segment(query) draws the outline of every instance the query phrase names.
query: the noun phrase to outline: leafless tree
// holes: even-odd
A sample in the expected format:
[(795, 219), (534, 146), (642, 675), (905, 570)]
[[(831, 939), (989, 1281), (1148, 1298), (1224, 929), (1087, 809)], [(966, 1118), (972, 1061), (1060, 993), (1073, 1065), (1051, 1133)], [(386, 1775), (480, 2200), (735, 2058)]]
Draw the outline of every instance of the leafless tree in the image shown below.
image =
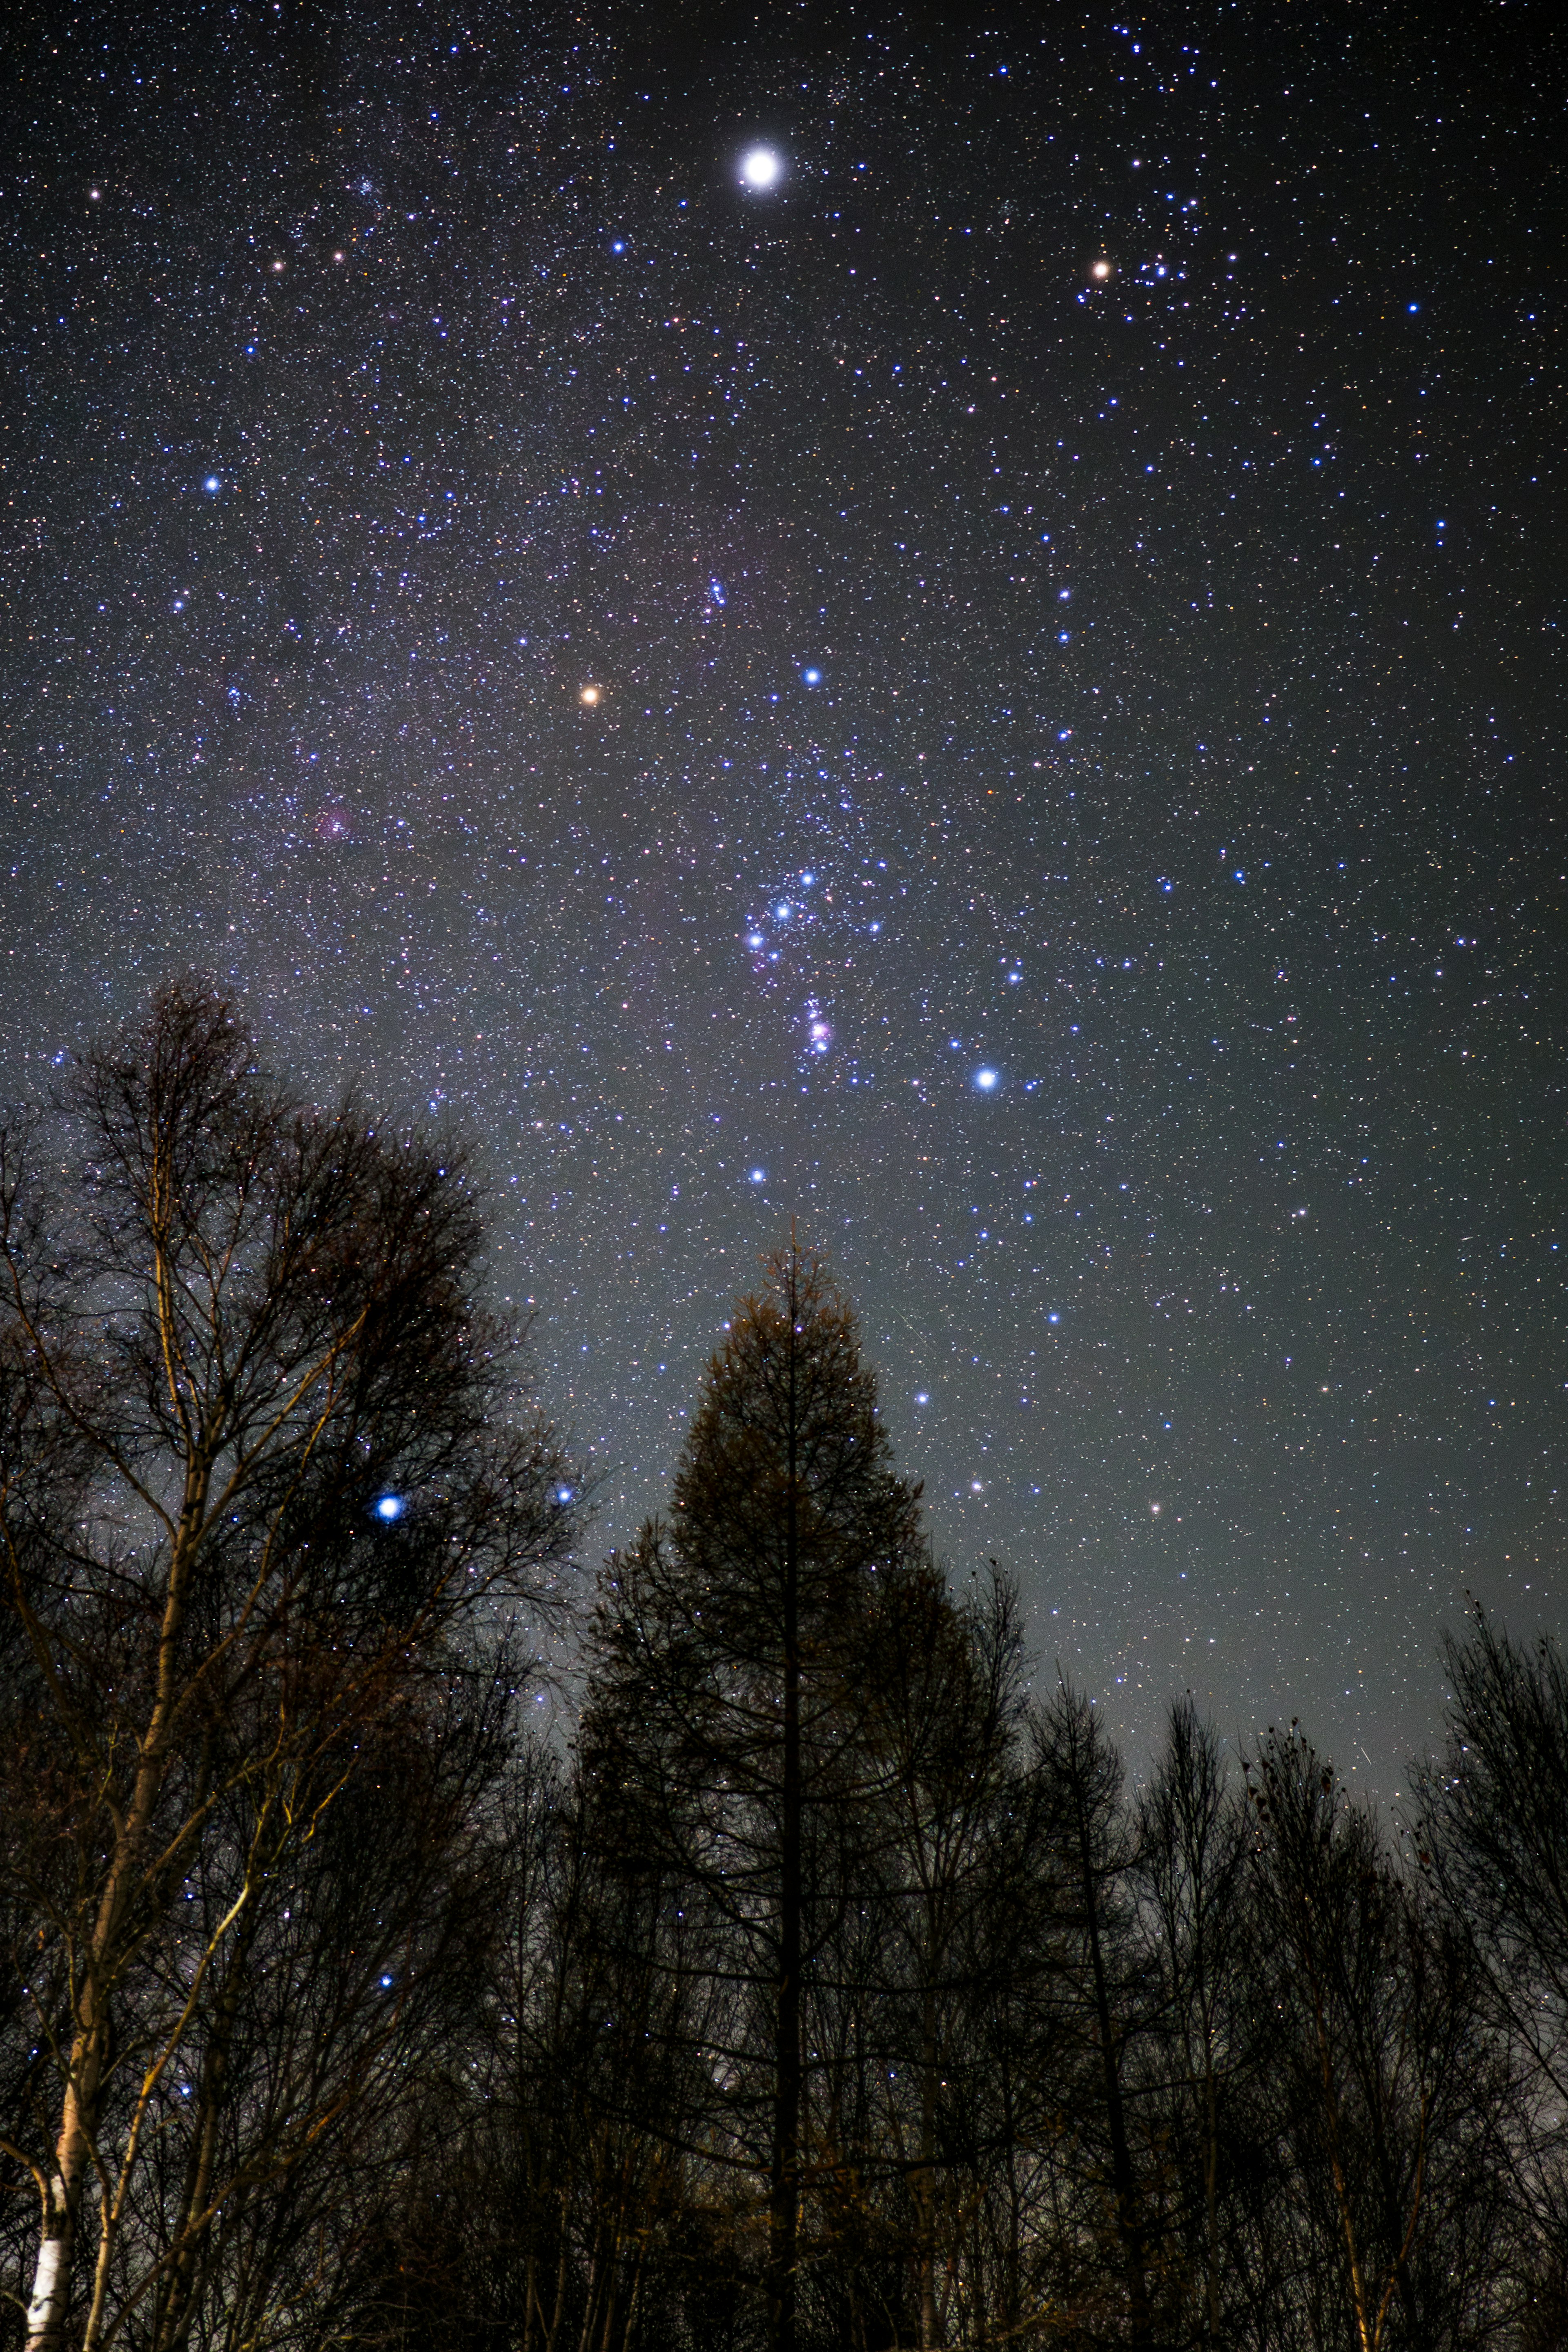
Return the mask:
[(1140, 1942), (1136, 1909), (1134, 1823), (1123, 1797), (1121, 1763), (1092, 1701), (1065, 1681), (1032, 1725), (1034, 1769), (1058, 1861), (1057, 1923), (1063, 1943), (1063, 1990), (1073, 2014), (1079, 2058), (1069, 2140), (1079, 2185), (1099, 2191), (1111, 2224), (1111, 2258), (1104, 2269), (1116, 2289), (1106, 2314), (1121, 2307), (1133, 2352), (1152, 2352), (1157, 2341), (1157, 2228), (1148, 2166), (1142, 2163), (1134, 2096), (1135, 2053), (1152, 2026), (1152, 1990)]
[(1413, 1769), (1420, 1862), (1440, 1892), (1455, 1931), (1468, 1937), (1485, 1979), (1489, 2024), (1508, 2061), (1512, 2084), (1505, 2155), (1529, 2234), (1516, 2253), (1514, 2291), (1534, 2332), (1548, 2325), (1546, 2312), (1568, 2308), (1568, 1666), (1554, 1639), (1521, 1644), (1477, 1605), (1467, 1636), (1445, 1635), (1441, 1653), (1450, 1692), (1446, 1748), (1440, 1757)]
[[(881, 2012), (879, 2040), (893, 2062), (880, 2067), (883, 2120), (876, 2139), (898, 2158), (915, 2223), (920, 2345), (925, 2352), (941, 2343), (963, 2265), (965, 2206), (979, 2191), (969, 2076), (988, 2059), (976, 2014), (990, 1995), (993, 1953), (984, 1932), (1024, 1705), (1022, 1646), (1016, 1593), (998, 1573), (955, 1602), (945, 1578), (929, 1559), (888, 1575), (879, 1592), (868, 1650), (864, 1736), (878, 1778), (876, 1806), (868, 1808), (862, 1837), (876, 1848), (879, 1965), (862, 2001)], [(965, 2144), (970, 2164), (953, 2160)]]
[(1211, 2346), (1223, 2342), (1220, 2206), (1228, 2089), (1247, 2060), (1238, 2024), (1241, 1933), (1245, 1906), (1248, 1823), (1238, 1789), (1228, 1785), (1219, 1738), (1200, 1719), (1189, 1696), (1172, 1706), (1165, 1744), (1152, 1781), (1138, 1801), (1137, 1874), (1160, 1979), (1160, 2067), (1176, 2110), (1173, 2141), (1198, 2151), (1202, 2196), (1179, 2200), (1189, 2210), (1196, 2204), (1203, 2286), (1203, 2331)]
[(1324, 1759), (1295, 1730), (1269, 1736), (1250, 1772), (1256, 1827), (1249, 1868), (1253, 1940), (1248, 1970), (1270, 2033), (1266, 2084), (1275, 2133), (1290, 2156), (1289, 2191), (1310, 2221), (1315, 2278), (1359, 2352), (1374, 2352), (1397, 2338), (1418, 2352), (1484, 2336), (1496, 2306), (1483, 2293), (1492, 2275), (1489, 2243), (1503, 2220), (1498, 2196), (1505, 2086), (1485, 2024), (1471, 1950), (1390, 1844), (1369, 1807), (1352, 1801)]
[[(355, 2070), (289, 2074), (286, 2100), (263, 2095), (232, 2063), (251, 1969), (289, 1948), (289, 1891), (368, 1769), (439, 1717), (432, 1680), (458, 1664), (480, 1602), (537, 1611), (565, 1553), (572, 1476), (527, 1397), (515, 1338), (483, 1313), (481, 1205), (465, 1164), (416, 1137), (385, 1133), (351, 1102), (328, 1114), (300, 1106), (264, 1073), (234, 1008), (191, 982), (163, 990), (145, 1022), (84, 1056), (58, 1129), (18, 1118), (0, 1139), (1, 1552), (7, 1603), (6, 1897), (29, 1921), (26, 1987), (37, 2056), (5, 2155), (34, 2181), (40, 2217), (27, 2325), (29, 2352), (59, 2346), (74, 2305), (83, 2352), (96, 2352), (154, 2310), (160, 2347), (184, 2341), (209, 2234), (244, 2186), (280, 2174), (342, 2114)], [(140, 2225), (145, 2183), (179, 2181), (156, 2229)], [(374, 2044), (385, 2012), (370, 2003), (362, 2032)]]

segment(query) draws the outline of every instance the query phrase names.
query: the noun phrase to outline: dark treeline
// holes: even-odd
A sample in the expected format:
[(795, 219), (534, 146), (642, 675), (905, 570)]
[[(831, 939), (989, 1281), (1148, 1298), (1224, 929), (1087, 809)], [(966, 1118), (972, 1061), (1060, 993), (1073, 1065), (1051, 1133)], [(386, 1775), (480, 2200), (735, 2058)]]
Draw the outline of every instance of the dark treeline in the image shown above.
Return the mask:
[(467, 1166), (348, 1106), (315, 1114), (268, 1080), (230, 1008), (188, 985), (85, 1061), (47, 1123), (16, 1118), (0, 1139), (0, 2256), (6, 2344), (153, 2351), (696, 2352), (1043, 2344), (1274, 2352), (1452, 2352), (1493, 2342), (1539, 2352), (1568, 2341), (1568, 1672), (1552, 1644), (1523, 1652), (1482, 1617), (1447, 1648), (1448, 1741), (1397, 1824), (1352, 1799), (1294, 1725), (1238, 1761), (1183, 1699), (1146, 1782), (1131, 1788), (1089, 1696), (1030, 1674), (1013, 1585), (995, 1569), (956, 1590), (929, 1552), (917, 1489), (894, 1465), (852, 1314), (818, 1262), (791, 1248), (738, 1307), (702, 1384), (664, 1517), (607, 1563), (578, 1632), (584, 1701), (570, 1749), (531, 1736), (539, 1645), (560, 1602), (579, 1479), (531, 1402), (518, 1337), (483, 1311), (483, 1206)]

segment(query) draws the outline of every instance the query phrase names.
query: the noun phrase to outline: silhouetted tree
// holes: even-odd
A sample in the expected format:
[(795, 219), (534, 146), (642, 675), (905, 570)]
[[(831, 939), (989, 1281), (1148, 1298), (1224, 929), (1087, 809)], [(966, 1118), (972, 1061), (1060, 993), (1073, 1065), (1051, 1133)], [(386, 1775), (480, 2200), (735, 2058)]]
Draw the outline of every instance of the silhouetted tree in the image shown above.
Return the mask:
[[(7, 1901), (25, 1922), (33, 2063), (6, 2152), (34, 2180), (40, 2219), (26, 2334), (34, 2352), (58, 2345), (79, 2289), (84, 2352), (133, 2324), (163, 2348), (185, 2341), (215, 2228), (260, 2181), (283, 2179), (358, 2099), (397, 1990), (324, 1984), (332, 1917), (356, 1918), (346, 1846), (307, 1927), (291, 1916), (336, 1811), (363, 1801), (369, 1774), (388, 1774), (398, 1741), (437, 1738), (481, 1599), (539, 1606), (567, 1536), (562, 1461), (522, 1391), (515, 1339), (481, 1311), (482, 1220), (463, 1164), (414, 1137), (384, 1134), (351, 1103), (327, 1114), (300, 1106), (264, 1074), (233, 1007), (188, 983), (163, 991), (144, 1023), (84, 1056), (58, 1130), (18, 1118), (0, 1137), (0, 1538), (10, 1631), (4, 1690)], [(282, 2055), (283, 2009), (257, 1997), (260, 1970), (314, 1969), (333, 2021)], [(404, 1794), (439, 1843), (462, 1832), (439, 1776), (414, 1767)], [(77, 2256), (89, 2207), (97, 2236), (86, 2271)]]
[(895, 1475), (852, 1313), (818, 1263), (792, 1248), (769, 1262), (767, 1287), (742, 1302), (708, 1372), (674, 1482), (671, 1516), (609, 1564), (594, 1635), (587, 1759), (706, 1916), (720, 1973), (731, 1984), (731, 2024), (709, 2055), (742, 2159), (764, 2168), (768, 2186), (767, 2298), (770, 2343), (785, 2352), (795, 2342), (802, 2158), (804, 1981), (841, 1906), (842, 1820), (864, 1787), (862, 1658), (879, 1579), (910, 1558), (919, 1532), (916, 1491)]
[(935, 1563), (922, 1559), (882, 1580), (867, 1652), (865, 1737), (878, 1781), (878, 1803), (863, 1826), (877, 1853), (868, 1878), (881, 1915), (878, 1969), (862, 1997), (880, 2011), (879, 2042), (892, 2062), (880, 2066), (885, 2116), (876, 2136), (899, 2159), (915, 2224), (920, 2346), (927, 2352), (941, 2340), (963, 2253), (963, 2215), (984, 2180), (973, 2074), (989, 2062), (980, 2021), (996, 1955), (986, 1931), (1025, 1694), (1016, 1593), (999, 1575), (956, 1604)]
[(1160, 2072), (1169, 2087), (1173, 2147), (1178, 2162), (1193, 2150), (1201, 2189), (1199, 2199), (1178, 2193), (1188, 2243), (1196, 2239), (1203, 2287), (1202, 2334), (1212, 2346), (1226, 2340), (1221, 2286), (1220, 2202), (1222, 2165), (1227, 2135), (1226, 2092), (1246, 2053), (1240, 2045), (1238, 1971), (1245, 1903), (1248, 1826), (1245, 1804), (1227, 1783), (1220, 1741), (1212, 1727), (1201, 1720), (1189, 1695), (1173, 1706), (1157, 1769), (1137, 1804), (1137, 1875), (1159, 1979)]
[(1485, 2030), (1479, 1979), (1468, 1946), (1417, 1880), (1399, 1866), (1369, 1807), (1353, 1802), (1304, 1737), (1270, 1733), (1252, 1770), (1256, 1833), (1250, 1860), (1253, 1987), (1268, 2028), (1268, 2090), (1276, 2130), (1292, 2162), (1289, 2191), (1313, 2223), (1313, 2269), (1360, 2352), (1376, 2352), (1396, 2336), (1420, 2352), (1484, 2335), (1489, 2314), (1477, 2286), (1490, 2283), (1505, 2084)]
[(1516, 2293), (1526, 2307), (1528, 2330), (1551, 2332), (1548, 2315), (1568, 2298), (1568, 1670), (1559, 1643), (1544, 1635), (1530, 1647), (1515, 1642), (1478, 1605), (1466, 1638), (1445, 1633), (1440, 1652), (1450, 1691), (1445, 1753), (1413, 1771), (1421, 1864), (1441, 1891), (1454, 1930), (1469, 1937), (1485, 1979), (1489, 2020), (1514, 2076), (1507, 2139), (1510, 2168), (1529, 2233), (1518, 2252)]
[(1032, 1723), (1033, 1765), (1055, 1853), (1057, 1926), (1065, 1946), (1063, 1988), (1071, 2006), (1079, 2057), (1071, 2136), (1087, 2183), (1102, 2193), (1110, 2211), (1121, 2302), (1133, 2352), (1150, 2352), (1156, 2339), (1153, 2215), (1146, 2170), (1141, 2164), (1129, 2072), (1135, 2045), (1150, 2022), (1151, 1987), (1137, 1931), (1133, 1821), (1123, 1800), (1121, 1759), (1105, 1735), (1093, 1703), (1065, 1681)]

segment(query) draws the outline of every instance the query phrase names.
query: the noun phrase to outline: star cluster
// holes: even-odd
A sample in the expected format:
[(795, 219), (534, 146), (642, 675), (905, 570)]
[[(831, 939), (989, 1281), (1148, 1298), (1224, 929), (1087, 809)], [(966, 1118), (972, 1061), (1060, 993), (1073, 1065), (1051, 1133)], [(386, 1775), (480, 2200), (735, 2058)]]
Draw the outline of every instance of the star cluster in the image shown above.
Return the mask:
[(323, 1094), (350, 1085), (477, 1136), (493, 1183), (498, 1288), (533, 1310), (547, 1397), (598, 1466), (600, 1549), (658, 1499), (725, 1303), (795, 1216), (859, 1298), (890, 1424), (954, 1572), (994, 1555), (1020, 1575), (1044, 1671), (1069, 1665), (1140, 1748), (1170, 1694), (1188, 1687), (1237, 1732), (1290, 1713), (1385, 1793), (1436, 1717), (1436, 1630), (1475, 1591), (1520, 1629), (1561, 1623), (1563, 1096), (1560, 57), (1522, 12), (1169, 8), (1154, 17), (618, 11), (289, 8), (83, 13), (14, 37), (5, 173), (6, 788), (0, 1028), (16, 1095), (184, 964), (239, 990), (279, 1059)]

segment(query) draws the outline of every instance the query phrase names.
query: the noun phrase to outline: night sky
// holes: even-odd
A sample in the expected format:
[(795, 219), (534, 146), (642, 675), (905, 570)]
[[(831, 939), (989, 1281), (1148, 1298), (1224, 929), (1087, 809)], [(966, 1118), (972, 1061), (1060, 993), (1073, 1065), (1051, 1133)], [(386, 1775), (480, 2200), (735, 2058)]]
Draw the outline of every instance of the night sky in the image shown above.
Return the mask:
[(361, 6), (34, 7), (4, 36), (2, 1092), (39, 1092), (52, 1066), (185, 965), (238, 992), (274, 1060), (323, 1099), (349, 1086), (471, 1135), (494, 1183), (497, 1288), (533, 1306), (543, 1389), (601, 1482), (590, 1565), (659, 1498), (727, 1303), (796, 1216), (859, 1301), (890, 1428), (955, 1578), (994, 1556), (1020, 1578), (1042, 1670), (1080, 1676), (1136, 1758), (1184, 1687), (1238, 1735), (1298, 1713), (1355, 1784), (1389, 1795), (1439, 1719), (1436, 1632), (1478, 1594), (1521, 1633), (1563, 1624), (1564, 1340), (1563, 47), (1547, 7), (1296, 5), (985, 11)]

